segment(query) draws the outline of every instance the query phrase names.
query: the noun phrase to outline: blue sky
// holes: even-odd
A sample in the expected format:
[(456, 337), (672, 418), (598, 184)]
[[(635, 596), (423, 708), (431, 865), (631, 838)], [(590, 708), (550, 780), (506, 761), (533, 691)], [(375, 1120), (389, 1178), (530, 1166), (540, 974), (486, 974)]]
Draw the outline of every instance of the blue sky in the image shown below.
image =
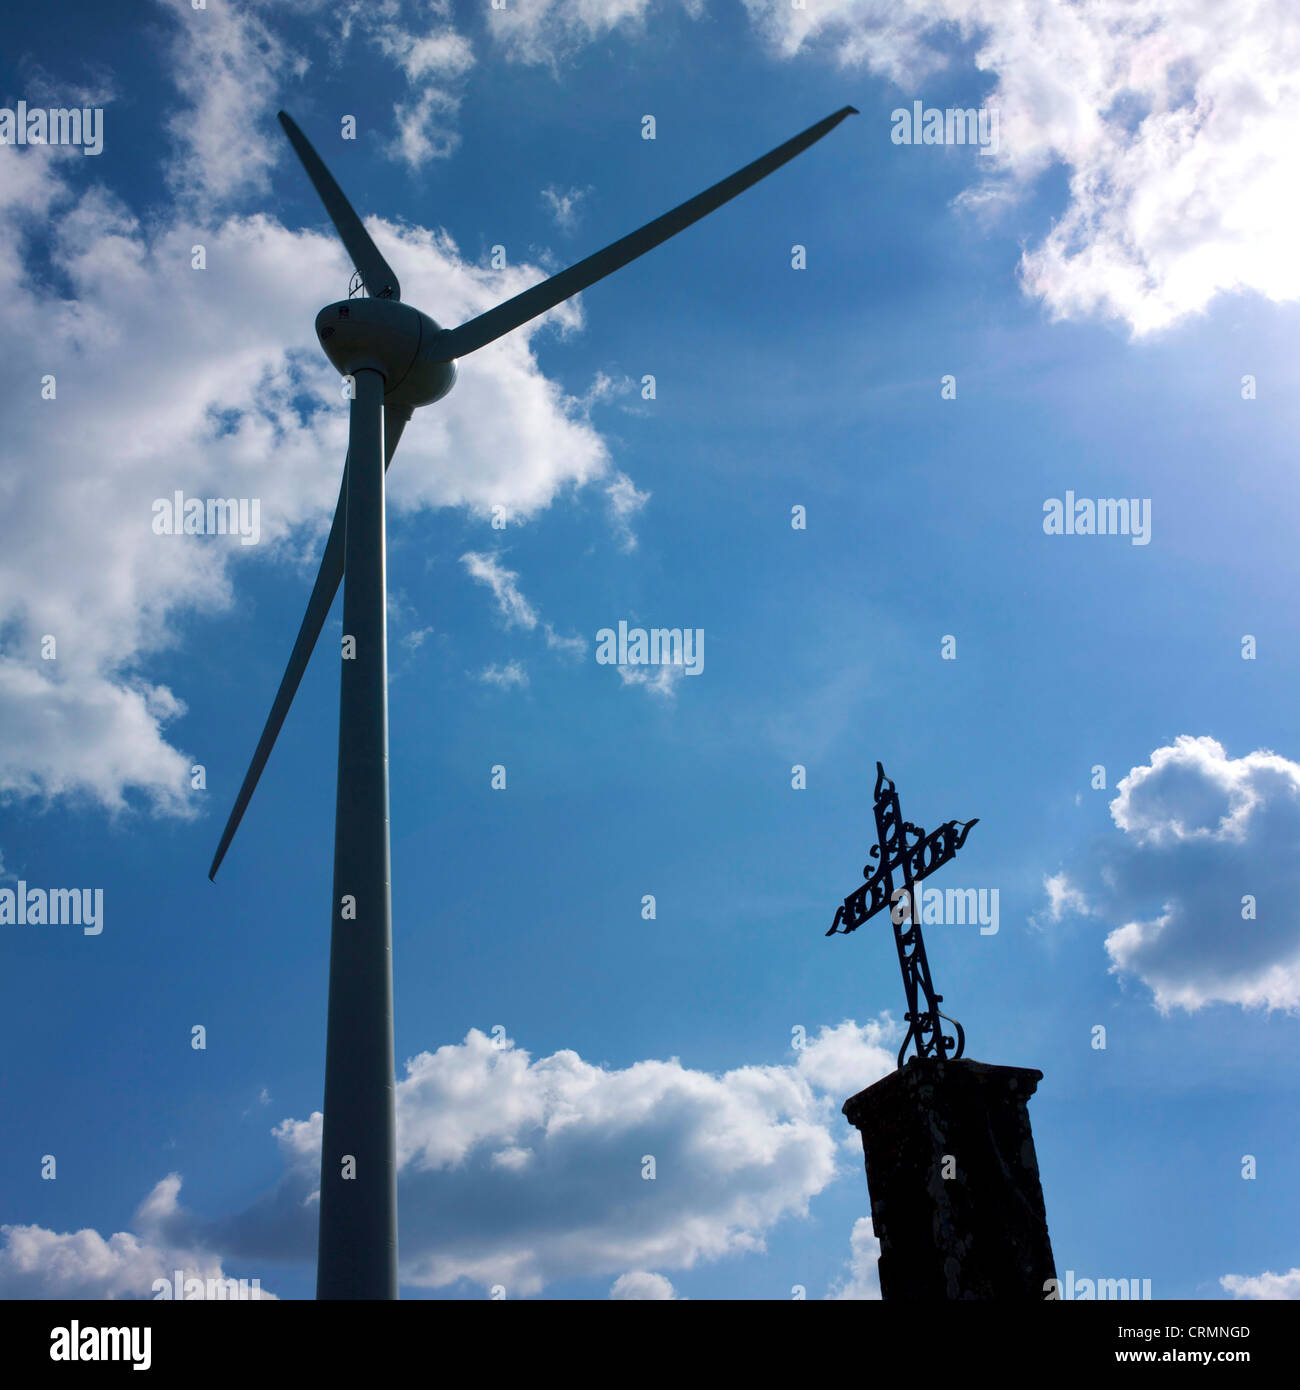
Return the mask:
[[(980, 818), (940, 886), (998, 890), (999, 930), (936, 924), (926, 932), (935, 980), (978, 1060), (1043, 1070), (1031, 1110), (1057, 1267), (1085, 1277), (1149, 1277), (1156, 1298), (1300, 1297), (1296, 1146), (1300, 756), (1289, 698), (1297, 683), (1296, 281), (1282, 237), (1300, 23), (1261, 6), (1208, 48), (1206, 6), (1161, 0), (1114, 19), (1036, 0), (1032, 29), (990, 4), (660, 5), (399, 6), (156, 5), (125, 26), (82, 4), (27, 12), (7, 44), (0, 104), (102, 106), (104, 152), (0, 147), (0, 273), (20, 356), (5, 396), (0, 483), (0, 887), (102, 888), (104, 931), (4, 924), (0, 1292), (140, 1298), (175, 1268), (253, 1278), (280, 1297), (310, 1297), (324, 1041), (337, 713), (337, 607), (216, 886), (205, 872), (298, 628), (347, 447), (345, 406), (311, 331), (316, 308), (345, 294), (350, 267), (273, 118), (284, 105), (318, 147), (420, 308), (451, 327), (656, 216), (847, 102), (862, 112), (752, 191), (551, 316), (462, 361), (457, 389), (410, 424), (390, 472), (390, 749), (403, 1297), (788, 1297), (878, 1297), (861, 1150), (838, 1107), (893, 1066), (904, 1002), (887, 922), (827, 941), (823, 934), (867, 857), (877, 758), (918, 824)], [(597, 631), (619, 624), (703, 629), (702, 674), (598, 665)], [(152, 534), (151, 504), (174, 493), (259, 499), (260, 540)], [(891, 143), (891, 112), (912, 103), (999, 109), (999, 149)], [(1044, 502), (1075, 497), (1150, 499), (1151, 540), (1043, 533)], [(1242, 58), (1268, 33), (1277, 84)]]

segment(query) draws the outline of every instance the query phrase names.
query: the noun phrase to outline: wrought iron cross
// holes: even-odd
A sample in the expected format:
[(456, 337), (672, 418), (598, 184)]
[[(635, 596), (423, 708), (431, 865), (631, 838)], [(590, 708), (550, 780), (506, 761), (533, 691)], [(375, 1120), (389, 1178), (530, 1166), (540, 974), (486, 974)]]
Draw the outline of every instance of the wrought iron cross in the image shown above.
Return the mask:
[[(913, 886), (953, 858), (978, 820), (947, 822), (929, 835), (913, 824), (902, 820), (897, 791), (878, 761), (874, 800), (877, 841), (869, 855), (881, 862), (864, 866), (865, 883), (841, 903), (828, 935), (852, 932), (888, 904), (908, 1006), (905, 1021), (910, 1024), (897, 1058), (901, 1068), (909, 1042), (915, 1041), (917, 1057), (959, 1058), (964, 1050), (964, 1031), (960, 1024), (941, 1013), (938, 1007), (944, 997), (933, 989)], [(953, 1024), (957, 1040), (943, 1034), (940, 1019)], [(918, 1007), (918, 990), (924, 994), (925, 1008)], [(896, 884), (894, 871), (901, 871), (901, 882)]]

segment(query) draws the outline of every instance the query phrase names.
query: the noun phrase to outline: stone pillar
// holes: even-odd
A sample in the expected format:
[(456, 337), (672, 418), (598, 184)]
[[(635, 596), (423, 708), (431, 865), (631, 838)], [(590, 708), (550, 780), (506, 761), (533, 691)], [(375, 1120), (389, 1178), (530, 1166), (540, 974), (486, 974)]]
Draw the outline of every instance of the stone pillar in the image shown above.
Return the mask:
[(1042, 1300), (1055, 1272), (1027, 1104), (1043, 1074), (1037, 1070), (985, 1064), (974, 1060), (912, 1059), (902, 1067), (846, 1101), (842, 1112), (862, 1135), (874, 1230), (881, 1244), (879, 1267), (882, 1298), (921, 1300)]

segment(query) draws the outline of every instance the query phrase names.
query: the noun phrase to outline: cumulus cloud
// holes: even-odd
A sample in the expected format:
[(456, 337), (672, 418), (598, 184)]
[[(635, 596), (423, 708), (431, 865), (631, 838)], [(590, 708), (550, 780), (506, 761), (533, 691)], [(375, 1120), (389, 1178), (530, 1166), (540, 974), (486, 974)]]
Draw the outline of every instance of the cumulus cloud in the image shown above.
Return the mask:
[[(1069, 175), (1068, 202), (1045, 237), (1023, 250), (1021, 282), (1057, 319), (1097, 315), (1122, 321), (1136, 337), (1159, 331), (1202, 311), (1217, 294), (1251, 290), (1280, 303), (1300, 299), (1300, 270), (1289, 240), (1289, 192), (1300, 180), (1300, 14), (1289, 0), (1248, 0), (1225, 26), (1219, 0), (1134, 0), (1125, 4), (1065, 4), (1053, 0), (813, 0), (799, 8), (784, 0), (742, 0), (753, 28), (774, 57), (865, 70), (893, 84), (907, 103), (927, 99), (927, 78), (952, 91), (955, 42), (974, 46), (974, 70), (959, 105), (998, 109), (1000, 142), (960, 201), (978, 210), (1010, 209), (1042, 173), (1059, 166)], [(675, 7), (646, 0), (526, 0), (489, 15), (491, 33), (508, 58), (555, 65), (580, 46), (615, 32), (632, 39), (650, 16)]]
[(895, 1069), (897, 1047), (903, 1033), (886, 1010), (880, 1017), (860, 1026), (847, 1020), (834, 1027), (822, 1026), (816, 1037), (798, 1049), (796, 1068), (815, 1088), (840, 1097), (842, 1101), (864, 1089)]
[[(505, 1038), (500, 1046), (473, 1029), (462, 1044), (413, 1057), (398, 1088), (399, 1169), (402, 1185), (404, 1280), (437, 1288), (461, 1279), (529, 1294), (562, 1277), (686, 1267), (732, 1254), (763, 1250), (765, 1232), (780, 1219), (807, 1213), (809, 1201), (835, 1177), (842, 1099), (893, 1069), (894, 1059), (880, 1044), (894, 1029), (889, 1019), (822, 1027), (790, 1066), (751, 1066), (716, 1075), (687, 1068), (676, 1060), (639, 1062), (622, 1069), (593, 1066), (568, 1049), (537, 1060)], [(313, 1174), (319, 1151), (319, 1124), (315, 1118), (295, 1128), (295, 1155), (311, 1155), (303, 1171)], [(654, 1159), (654, 1179), (643, 1178), (646, 1157)]]
[(1216, 739), (1183, 734), (1119, 781), (1110, 810), (1123, 841), (1107, 849), (1097, 871), (1102, 884), (1091, 898), (1093, 916), (1115, 924), (1104, 940), (1114, 974), (1137, 979), (1152, 991), (1157, 1009), (1194, 1011), (1216, 1002), (1251, 1008), (1295, 1010), (1300, 1003), (1300, 764), (1265, 749), (1233, 758)]
[[(1287, 240), (1286, 192), (1300, 180), (1300, 15), (1287, 0), (1253, 0), (1225, 27), (1216, 0), (1135, 0), (1132, 4), (1080, 6), (1037, 0), (1014, 7), (990, 0), (825, 0), (796, 9), (785, 0), (743, 0), (752, 27), (774, 56), (865, 70), (894, 84), (907, 101), (926, 98), (921, 84), (941, 73), (950, 86), (955, 40), (975, 46), (970, 95), (962, 103), (998, 109), (1000, 143), (959, 201), (974, 210), (1010, 209), (1044, 172), (1060, 166), (1068, 173), (1068, 201), (1048, 233), (1023, 251), (1021, 282), (1057, 319), (1099, 315), (1124, 322), (1135, 336), (1159, 331), (1203, 310), (1220, 293), (1251, 291), (1282, 303), (1300, 298), (1300, 271)], [(271, 8), (193, 12), (183, 0), (161, 0), (174, 14), (178, 32), (173, 60), (177, 84), (195, 106), (173, 124), (178, 150), (171, 172), (180, 192), (210, 200), (266, 188), (276, 153), (273, 129), (260, 122), (286, 78), (304, 73), (308, 61), (274, 32)], [(390, 154), (414, 168), (454, 150), (461, 93), (476, 56), (445, 5), (409, 11), (402, 4), (347, 12), (340, 28), (328, 7), (311, 2), (296, 7), (346, 43), (355, 28), (403, 74), (408, 90), (394, 102)], [(670, 0), (522, 0), (486, 13), (490, 40), (507, 60), (557, 67), (581, 47), (614, 34), (634, 41), (653, 13), (677, 9)], [(561, 227), (573, 226), (582, 193), (554, 188), (543, 193)], [(694, 17), (703, 7), (693, 0), (681, 7)]]
[(0, 791), (18, 797), (88, 799), (113, 813), (127, 809), (126, 789), (137, 788), (152, 812), (189, 817), (196, 812), (188, 794), (191, 759), (167, 743), (163, 730), (186, 707), (168, 688), (150, 684), (133, 675), (113, 679), (88, 667), (87, 660), (75, 660), (68, 665), (80, 673), (71, 679), (48, 678), (31, 664), (0, 654), (0, 701), (7, 737), (0, 751)]
[(638, 1300), (673, 1301), (679, 1297), (671, 1282), (664, 1276), (654, 1273), (642, 1271), (633, 1271), (620, 1276), (611, 1287), (609, 1298), (613, 1300)]
[(1256, 1276), (1227, 1275), (1220, 1278), (1220, 1285), (1235, 1298), (1261, 1300), (1300, 1300), (1300, 1268), (1294, 1268), (1284, 1274), (1265, 1272)]
[[(678, 1059), (640, 1061), (622, 1069), (593, 1065), (567, 1049), (536, 1059), (512, 1041), (471, 1030), (463, 1041), (409, 1058), (396, 1092), (403, 1283), (427, 1287), (503, 1284), (512, 1295), (530, 1295), (563, 1278), (611, 1276), (616, 1298), (674, 1297), (668, 1277), (656, 1272), (764, 1250), (766, 1234), (778, 1222), (807, 1215), (810, 1202), (841, 1173), (856, 1173), (859, 1165), (836, 1160), (843, 1098), (892, 1069), (893, 1059), (880, 1045), (894, 1027), (884, 1019), (821, 1028), (789, 1065), (754, 1065), (716, 1074), (685, 1067)], [(93, 1231), (65, 1237), (33, 1227), (11, 1227), (9, 1252), (0, 1252), (0, 1292), (82, 1290), (85, 1297), (140, 1296), (153, 1278), (179, 1267), (216, 1272), (223, 1260), (256, 1269), (273, 1260), (308, 1261), (314, 1249), (322, 1120), (318, 1112), (303, 1120), (287, 1118), (273, 1128), (283, 1163), (282, 1180), (249, 1208), (226, 1219), (201, 1220), (178, 1204), (179, 1176), (160, 1181), (136, 1214), (135, 1231), (103, 1239)]]
[[(1251, 289), (1279, 302), (1300, 298), (1300, 274), (1286, 232), (1289, 191), (1300, 179), (1300, 14), (1285, 0), (1254, 0), (1226, 28), (1215, 0), (1144, 0), (1124, 5), (1064, 5), (1048, 0), (1008, 6), (997, 0), (823, 0), (798, 10), (779, 0), (744, 0), (751, 15), (777, 51), (789, 57), (805, 50), (831, 56), (842, 66), (864, 66), (922, 98), (919, 83), (949, 63), (951, 34), (976, 43), (975, 67), (994, 79), (991, 92), (973, 90), (965, 105), (994, 107), (1000, 112), (1001, 148), (991, 162), (1005, 194), (1013, 194), (1055, 164), (1069, 173), (1069, 203), (1043, 242), (1024, 251), (1022, 282), (1058, 318), (1098, 314), (1123, 320), (1135, 335), (1151, 334), (1203, 309), (1217, 293)], [(973, 201), (984, 202), (997, 190), (985, 185)]]
[(249, 1295), (274, 1300), (274, 1293), (251, 1286), (251, 1277), (226, 1274), (220, 1257), (208, 1250), (172, 1239), (172, 1232), (188, 1223), (178, 1200), (181, 1178), (173, 1173), (159, 1181), (136, 1211), (133, 1232), (117, 1232), (106, 1239), (92, 1229), (60, 1233), (34, 1225), (0, 1225), (0, 1298), (139, 1300), (155, 1298), (154, 1281), (161, 1279), (171, 1285), (178, 1269), (185, 1279), (203, 1279), (206, 1289), (236, 1277), (250, 1278)]
[[(650, 1268), (690, 1268), (695, 1262), (763, 1248), (765, 1231), (781, 1217), (801, 1214), (836, 1173), (825, 1104), (791, 1067), (746, 1067), (717, 1076), (685, 1068), (676, 1060), (639, 1062), (621, 1070), (596, 1067), (567, 1050), (533, 1062), (528, 1053), (471, 1031), (463, 1044), (412, 1058), (399, 1088), (399, 1160), (406, 1189), (405, 1278), (437, 1288), (463, 1278), (530, 1294), (558, 1278)], [(491, 1157), (511, 1148), (530, 1152), (526, 1164), (494, 1164)]]
[(826, 1297), (832, 1300), (877, 1300), (881, 1298), (878, 1262), (880, 1254), (880, 1244), (874, 1233), (870, 1218), (863, 1217), (855, 1222), (850, 1239), (851, 1252), (846, 1275), (833, 1285)]
[[(170, 730), (185, 712), (185, 693), (150, 678), (150, 659), (177, 644), (180, 618), (226, 610), (253, 554), (314, 561), (338, 488), (348, 429), (338, 379), (315, 343), (312, 323), (322, 301), (348, 284), (349, 261), (332, 233), (290, 230), (270, 216), (219, 210), (238, 194), (269, 193), (266, 171), (290, 153), (268, 115), (275, 89), (297, 62), (252, 10), (195, 11), (173, 3), (172, 65), (181, 94), (170, 174), (182, 201), (143, 222), (123, 200), (97, 182), (98, 164), (60, 146), (0, 147), (0, 287), (10, 331), (32, 345), (33, 388), (6, 397), (0, 468), (4, 481), (0, 544), (0, 723), (9, 734), (0, 753), (0, 796), (85, 799), (116, 813), (126, 807), (185, 816), (196, 806), (189, 782), (193, 754)], [(569, 303), (476, 354), (448, 399), (410, 423), (388, 482), (393, 509), (460, 507), (485, 517), (499, 504), (524, 519), (548, 508), (563, 490), (610, 482), (609, 452), (580, 398), (570, 397), (540, 372), (531, 345), (535, 333), (581, 326), (581, 309)], [(453, 323), (472, 317), (544, 277), (525, 263), (499, 271), (469, 263), (443, 231), (371, 220), (366, 225), (401, 274), (407, 296)], [(261, 511), (261, 544), (244, 548), (234, 536), (156, 535), (154, 503), (185, 497), (256, 499)], [(579, 654), (587, 643), (542, 625), (549, 647)], [(406, 52), (408, 66), (434, 61), (417, 45)], [(41, 378), (51, 378), (52, 398), (41, 398)]]

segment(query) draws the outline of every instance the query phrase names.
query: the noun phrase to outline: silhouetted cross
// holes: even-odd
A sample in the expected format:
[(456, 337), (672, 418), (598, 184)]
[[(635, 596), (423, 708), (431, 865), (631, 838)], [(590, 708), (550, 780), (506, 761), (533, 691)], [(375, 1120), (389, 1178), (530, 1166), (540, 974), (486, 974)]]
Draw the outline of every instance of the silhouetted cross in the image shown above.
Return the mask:
[[(869, 853), (872, 859), (880, 858), (879, 866), (864, 866), (865, 883), (841, 903), (828, 935), (851, 932), (889, 904), (908, 1007), (905, 1020), (910, 1026), (897, 1056), (900, 1068), (909, 1042), (915, 1040), (917, 1057), (944, 1059), (951, 1048), (954, 1060), (964, 1052), (964, 1029), (938, 1010), (943, 997), (933, 991), (913, 886), (953, 858), (978, 820), (949, 821), (928, 835), (912, 823), (902, 821), (897, 790), (878, 761), (874, 801), (877, 841)], [(957, 1041), (942, 1033), (941, 1018), (954, 1025)], [(925, 1009), (918, 1008), (918, 990), (925, 994)], [(894, 872), (901, 869), (901, 883), (896, 886)]]

